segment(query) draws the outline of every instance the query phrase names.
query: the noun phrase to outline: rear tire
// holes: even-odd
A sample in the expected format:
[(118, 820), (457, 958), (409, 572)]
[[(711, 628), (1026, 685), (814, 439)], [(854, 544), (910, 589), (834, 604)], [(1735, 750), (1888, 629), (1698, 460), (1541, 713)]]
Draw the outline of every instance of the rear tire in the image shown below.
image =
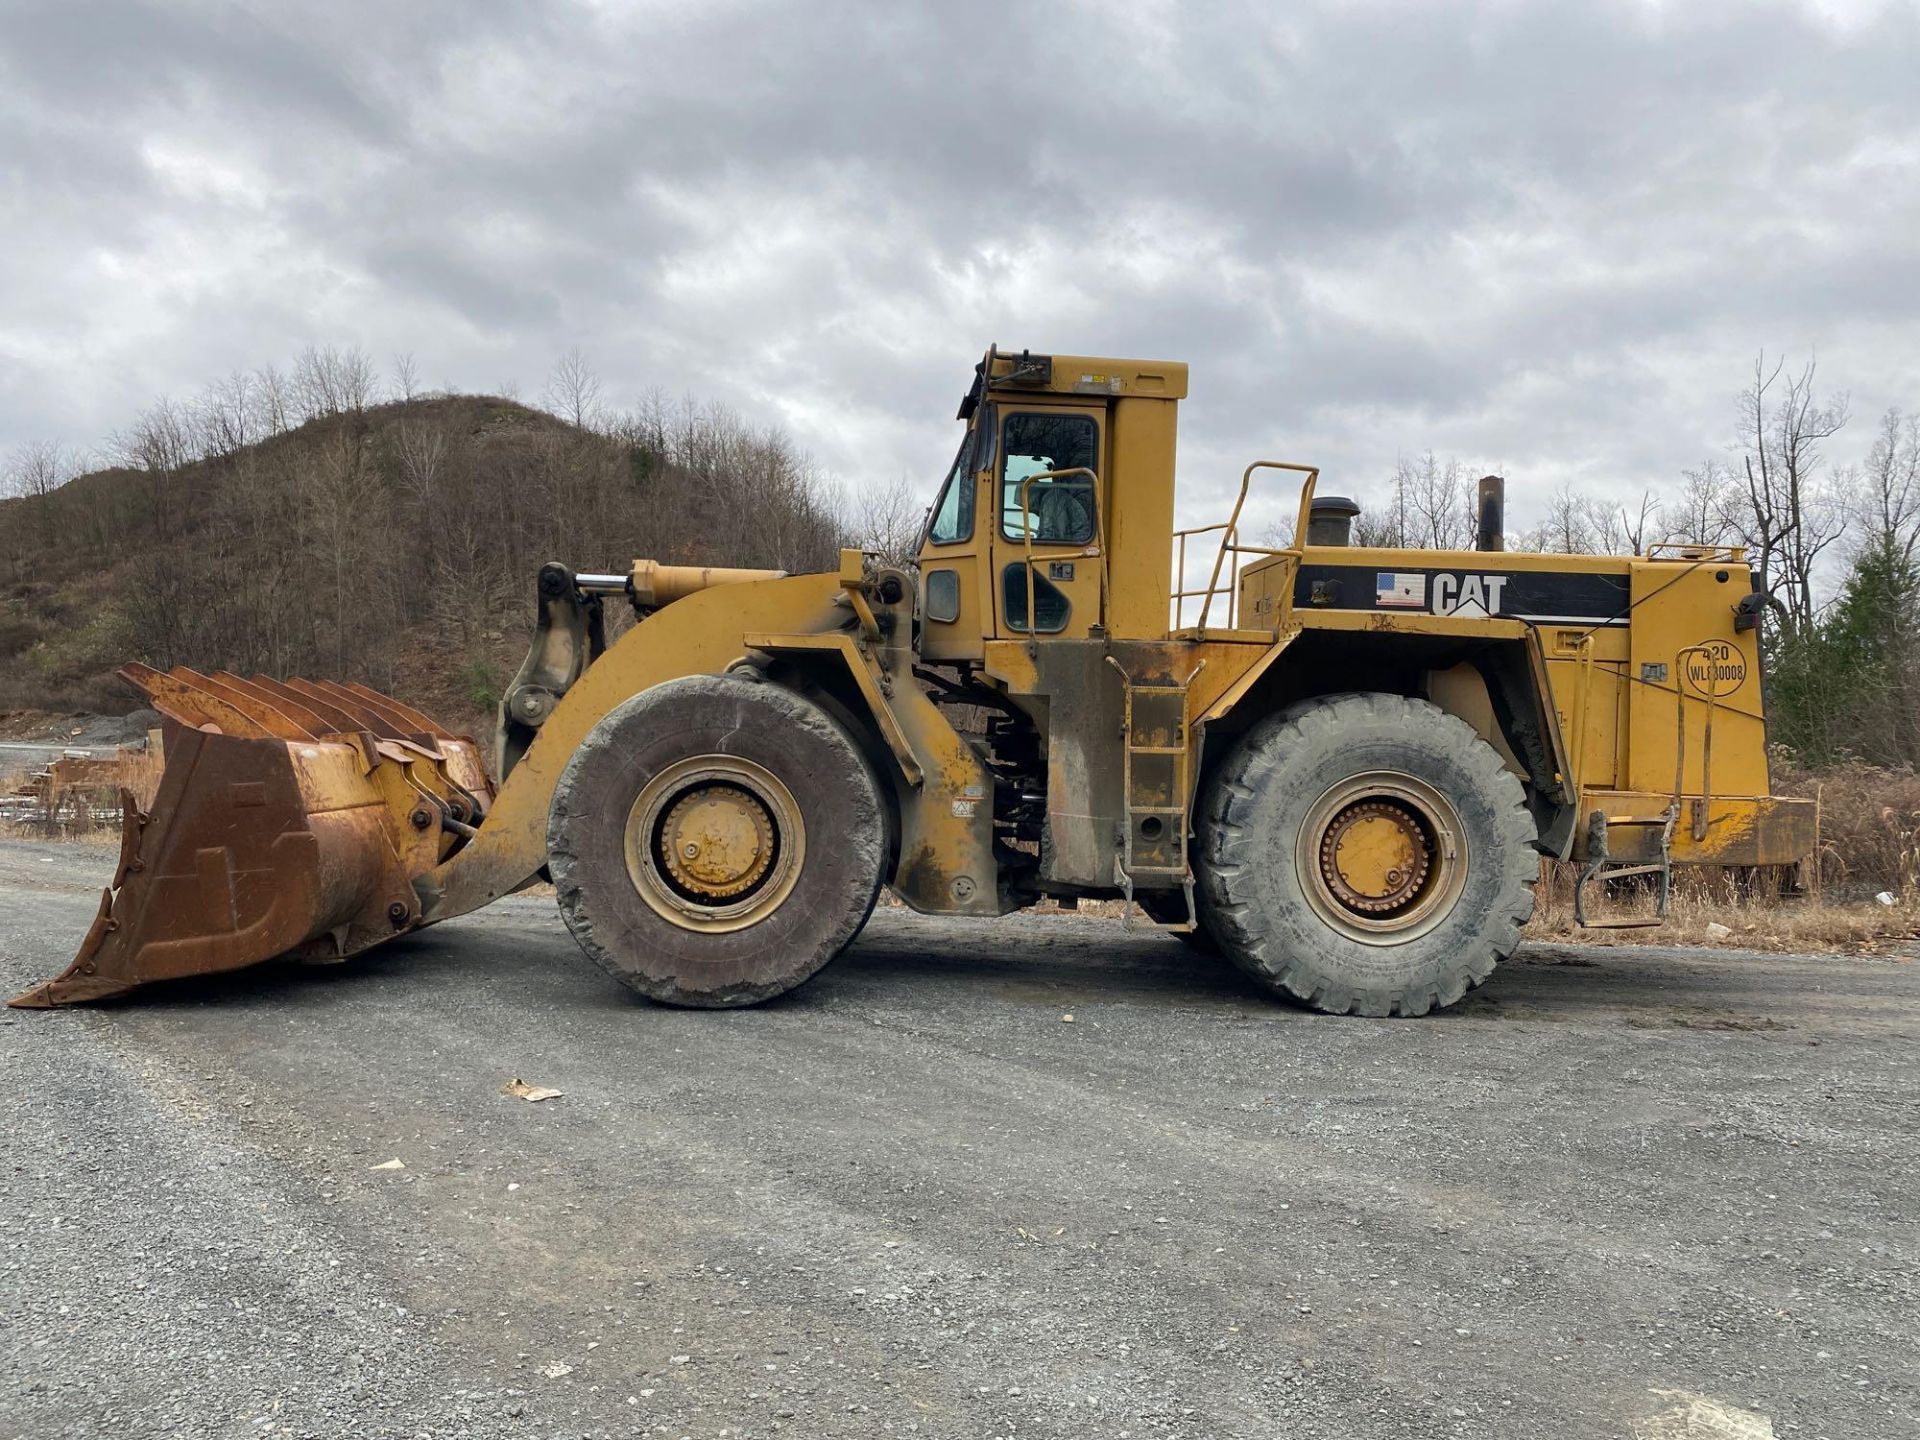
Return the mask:
[(874, 907), (888, 844), (881, 787), (856, 742), (817, 706), (777, 685), (729, 676), (695, 676), (655, 686), (610, 711), (575, 752), (554, 791), (548, 826), (549, 863), (564, 919), (582, 949), (616, 979), (657, 1002), (704, 1007), (745, 1006), (785, 992), (812, 976), (850, 942)]
[(1450, 1005), (1483, 981), (1518, 944), (1539, 872), (1534, 827), (1520, 782), (1470, 725), (1426, 702), (1388, 694), (1352, 694), (1308, 700), (1260, 721), (1247, 731), (1210, 779), (1203, 794), (1197, 874), (1204, 921), (1226, 954), (1261, 983), (1330, 1014), (1419, 1015)]

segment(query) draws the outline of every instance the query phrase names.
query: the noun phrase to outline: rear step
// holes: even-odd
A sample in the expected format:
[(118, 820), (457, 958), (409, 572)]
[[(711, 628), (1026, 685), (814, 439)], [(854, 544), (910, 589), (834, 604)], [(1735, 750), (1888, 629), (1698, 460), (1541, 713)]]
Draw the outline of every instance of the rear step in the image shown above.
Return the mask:
[[(1665, 923), (1669, 907), (1671, 880), (1671, 842), (1679, 811), (1676, 803), (1658, 817), (1612, 816), (1597, 808), (1588, 819), (1586, 860), (1575, 889), (1575, 921), (1580, 928), (1596, 930), (1654, 928)], [(1590, 921), (1586, 918), (1585, 899), (1588, 882), (1627, 878), (1644, 875), (1659, 876), (1655, 912), (1653, 918), (1604, 921)], [(1657, 862), (1610, 865), (1608, 834), (1615, 827), (1659, 827)]]

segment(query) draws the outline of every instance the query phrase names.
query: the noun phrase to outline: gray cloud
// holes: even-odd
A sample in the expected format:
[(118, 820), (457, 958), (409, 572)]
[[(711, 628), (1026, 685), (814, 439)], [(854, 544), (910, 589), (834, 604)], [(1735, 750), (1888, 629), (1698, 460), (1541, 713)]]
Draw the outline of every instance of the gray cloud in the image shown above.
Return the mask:
[(1889, 403), (1920, 404), (1920, 14), (1912, 5), (1650, 4), (1215, 6), (522, 6), (500, 3), (144, 4), (54, 0), (11, 6), (0, 46), (0, 447), (38, 437), (90, 444), (151, 400), (322, 342), (416, 353), (429, 383), (536, 390), (555, 355), (579, 345), (619, 400), (656, 385), (725, 399), (788, 426), (829, 468), (850, 478), (934, 477), (950, 454), (952, 404), (983, 344), (1186, 358), (1195, 366), (1180, 478), (1196, 518), (1256, 454), (1316, 459), (1340, 489), (1376, 486), (1398, 453), (1432, 448), (1507, 468), (1526, 503), (1566, 480), (1603, 492), (1664, 485), (1727, 438), (1733, 398), (1755, 349), (1813, 351), (1864, 416)]

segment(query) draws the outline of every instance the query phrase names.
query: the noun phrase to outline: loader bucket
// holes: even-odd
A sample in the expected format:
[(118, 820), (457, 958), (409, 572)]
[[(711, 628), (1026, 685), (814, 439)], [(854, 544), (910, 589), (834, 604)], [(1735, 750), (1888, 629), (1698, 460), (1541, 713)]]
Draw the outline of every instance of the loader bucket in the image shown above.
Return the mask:
[(64, 973), (10, 1000), (15, 1007), (46, 1007), (102, 999), (153, 981), (235, 970), (281, 955), (315, 964), (341, 960), (422, 925), (421, 903), (411, 882), (462, 847), (485, 816), (493, 791), (476, 746), (389, 697), (356, 685), (152, 669), (135, 664), (120, 671), (163, 716), (164, 769), (149, 810), (123, 790), (122, 846), (116, 873), (75, 959)]

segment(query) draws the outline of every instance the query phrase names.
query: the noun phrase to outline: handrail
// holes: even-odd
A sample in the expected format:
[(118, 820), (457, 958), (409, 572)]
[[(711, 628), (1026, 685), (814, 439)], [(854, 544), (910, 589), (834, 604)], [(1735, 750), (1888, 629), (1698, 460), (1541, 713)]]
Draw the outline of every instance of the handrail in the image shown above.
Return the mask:
[(1187, 538), (1191, 536), (1227, 530), (1227, 522), (1217, 522), (1210, 525), (1174, 531), (1173, 538), (1178, 542), (1174, 574), (1174, 589), (1171, 597), (1174, 607), (1174, 628), (1179, 628), (1184, 622), (1184, 599), (1207, 593), (1204, 589), (1185, 589)]
[[(1229, 554), (1293, 555), (1297, 564), (1304, 545), (1313, 496), (1320, 468), (1286, 461), (1256, 460), (1245, 468), (1232, 514), (1225, 523), (1173, 532), (1180, 543), (1180, 569), (1174, 595), (1177, 622), (1184, 622), (1184, 598), (1205, 595), (1197, 628), (1204, 632), (1210, 615), (1212, 601), (1219, 588), (1220, 572)], [(1292, 543), (1286, 548), (1243, 546), (1238, 541), (1239, 523), (1254, 472), (1261, 469), (1284, 470), (1304, 474)], [(1205, 591), (1184, 589), (1185, 537), (1217, 530), (1225, 530)], [(1227, 628), (1233, 628), (1237, 619), (1237, 583), (1229, 589)]]
[(1702, 562), (1725, 561), (1729, 563), (1741, 563), (1745, 561), (1746, 549), (1745, 545), (1676, 541), (1661, 541), (1648, 544), (1643, 558), (1654, 559), (1688, 560)]
[[(1295, 552), (1282, 548), (1233, 544), (1226, 547), (1234, 555), (1251, 555), (1267, 557), (1289, 557), (1296, 562), (1299, 558)], [(1175, 629), (1184, 626), (1184, 601), (1189, 598), (1202, 597), (1212, 593), (1207, 585), (1194, 588), (1177, 588), (1172, 591), (1170, 599), (1178, 606), (1175, 617)], [(1230, 585), (1227, 589), (1227, 629), (1237, 628), (1238, 586)], [(1177, 539), (1188, 533), (1202, 533), (1225, 528), (1223, 523), (1206, 527), (1196, 527), (1192, 532), (1174, 532)], [(1184, 567), (1184, 554), (1179, 563)]]
[(1571, 786), (1576, 807), (1584, 803), (1585, 773), (1585, 746), (1591, 697), (1594, 656), (1593, 636), (1590, 631), (1579, 636), (1574, 643), (1578, 656), (1578, 665), (1572, 747), (1569, 763)]
[(1718, 693), (1718, 677), (1715, 671), (1711, 643), (1703, 643), (1684, 647), (1677, 652), (1674, 667), (1676, 702), (1676, 773), (1673, 804), (1677, 815), (1683, 792), (1686, 745), (1686, 724), (1685, 705), (1687, 680), (1684, 662), (1689, 655), (1699, 654), (1708, 660), (1709, 686), (1703, 692), (1707, 707), (1703, 726), (1701, 795), (1691, 822), (1692, 838), (1697, 842), (1705, 839), (1708, 827), (1708, 812), (1711, 796), (1710, 770), (1712, 729)]
[[(1033, 527), (1029, 501), (1029, 487), (1037, 480), (1054, 480), (1076, 475), (1085, 476), (1092, 499), (1093, 534), (1087, 542), (1050, 542), (1073, 549), (1075, 554), (1084, 554), (1089, 544), (1104, 552), (1098, 477), (1091, 468), (1082, 466), (1033, 473), (1022, 478), (1019, 488), (1026, 589), (1026, 628), (1029, 652), (1034, 654), (1036, 643), (1036, 607), (1033, 544)], [(1099, 566), (1099, 608), (1101, 624), (1105, 624), (1107, 612), (1106, 568), (1103, 561)]]

